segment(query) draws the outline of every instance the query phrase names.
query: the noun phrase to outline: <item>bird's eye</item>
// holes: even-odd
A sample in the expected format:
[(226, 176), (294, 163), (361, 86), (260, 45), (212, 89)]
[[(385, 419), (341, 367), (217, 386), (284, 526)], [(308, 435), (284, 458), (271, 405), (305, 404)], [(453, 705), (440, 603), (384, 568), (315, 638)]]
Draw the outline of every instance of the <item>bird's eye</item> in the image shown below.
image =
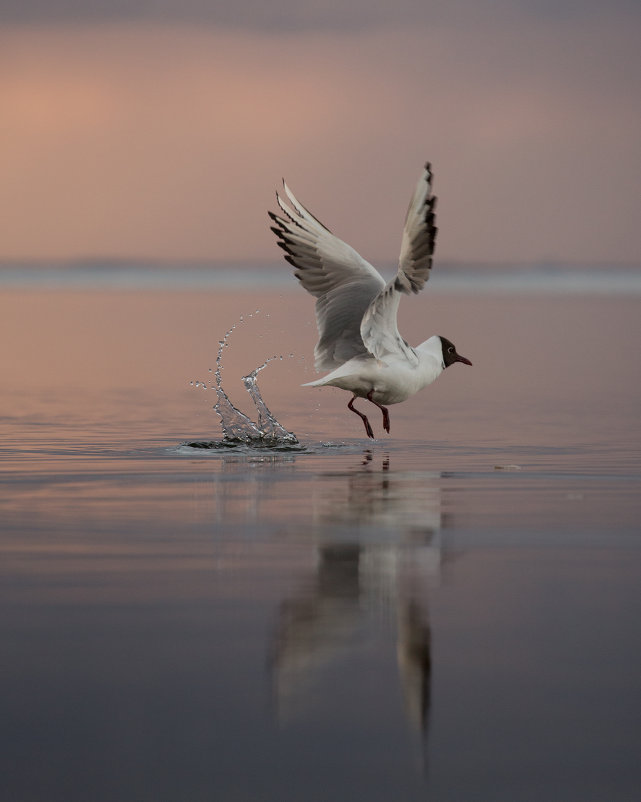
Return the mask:
[(454, 352), (454, 348), (455, 347), (451, 346), (447, 349), (450, 354)]

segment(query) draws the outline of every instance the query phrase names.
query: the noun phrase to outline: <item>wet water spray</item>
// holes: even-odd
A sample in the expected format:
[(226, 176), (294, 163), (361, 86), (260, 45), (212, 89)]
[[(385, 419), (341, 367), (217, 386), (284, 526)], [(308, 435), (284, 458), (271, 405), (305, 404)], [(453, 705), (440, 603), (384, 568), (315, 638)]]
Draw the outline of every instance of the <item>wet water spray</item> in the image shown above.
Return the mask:
[[(213, 408), (219, 417), (223, 433), (223, 443), (231, 445), (235, 443), (242, 444), (274, 446), (298, 444), (298, 438), (282, 426), (268, 408), (261, 395), (257, 379), (258, 375), (268, 364), (276, 359), (282, 360), (282, 356), (272, 356), (246, 376), (242, 380), (257, 410), (258, 418), (256, 423), (233, 404), (222, 385), (222, 374), (223, 368), (222, 359), (224, 350), (229, 344), (229, 338), (238, 325), (244, 322), (242, 315), (238, 323), (234, 323), (219, 342), (214, 373), (214, 384), (209, 387), (215, 390), (217, 398)], [(191, 383), (208, 390), (207, 384), (203, 382)]]
[(258, 427), (262, 437), (278, 442), (285, 443), (297, 443), (298, 441), (295, 435), (284, 428), (270, 411), (262, 398), (259, 388), (257, 380), (258, 373), (264, 369), (269, 363), (276, 359), (283, 360), (282, 356), (272, 356), (246, 376), (242, 378), (243, 383), (254, 403), (258, 413)]

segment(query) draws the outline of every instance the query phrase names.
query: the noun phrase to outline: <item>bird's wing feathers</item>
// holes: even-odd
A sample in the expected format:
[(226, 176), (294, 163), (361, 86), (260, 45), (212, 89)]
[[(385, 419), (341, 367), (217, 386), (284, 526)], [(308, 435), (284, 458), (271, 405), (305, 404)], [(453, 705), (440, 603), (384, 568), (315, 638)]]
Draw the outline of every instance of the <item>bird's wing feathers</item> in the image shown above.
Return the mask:
[(403, 287), (402, 291), (418, 293), (430, 277), (432, 259), (438, 229), (435, 224), (436, 197), (432, 193), (432, 175), (431, 166), (428, 161), (417, 183), (416, 188), (409, 205), (405, 221), (399, 260), (399, 267), (396, 279)]
[(381, 275), (349, 245), (334, 235), (303, 206), (283, 181), (285, 193), (292, 207), (290, 207), (277, 192), (277, 201), (285, 217), (269, 212), (269, 216), (275, 224), (272, 229), (279, 239), (278, 245), (286, 252), (285, 257), (296, 269), (295, 274), (305, 289), (316, 298), (316, 317), (320, 338), (315, 350), (315, 365), (317, 369), (332, 369), (353, 357), (368, 353), (359, 333), (363, 315), (373, 299), (385, 285)]
[(361, 338), (368, 351), (377, 359), (384, 362), (391, 357), (403, 356), (412, 365), (417, 365), (419, 360), (413, 348), (403, 339), (398, 331), (397, 322), (397, 313), (401, 295), (392, 281), (378, 293), (368, 307), (363, 316), (360, 327)]
[(378, 359), (383, 359), (387, 356), (401, 354), (413, 364), (419, 362), (416, 353), (400, 336), (397, 326), (397, 312), (400, 300), (400, 293), (418, 293), (429, 279), (436, 236), (435, 213), (436, 198), (432, 193), (432, 176), (431, 165), (427, 163), (420, 177), (409, 205), (404, 226), (398, 271), (396, 275), (374, 298), (364, 314), (360, 329), (362, 339), (368, 350)]
[(353, 357), (370, 354), (381, 361), (390, 356), (402, 356), (412, 364), (418, 364), (417, 354), (400, 336), (397, 326), (397, 312), (401, 293), (419, 292), (429, 278), (437, 229), (435, 225), (435, 198), (431, 192), (432, 178), (431, 165), (427, 163), (419, 179), (406, 216), (397, 275), (386, 285), (379, 273), (350, 246), (334, 235), (301, 204), (283, 181), (284, 192), (292, 207), (277, 193), (277, 202), (285, 216), (269, 213), (279, 246), (285, 250), (285, 257), (296, 269), (295, 274), (305, 289), (316, 297), (316, 317), (320, 338), (315, 349), (315, 365), (318, 370), (335, 368)]

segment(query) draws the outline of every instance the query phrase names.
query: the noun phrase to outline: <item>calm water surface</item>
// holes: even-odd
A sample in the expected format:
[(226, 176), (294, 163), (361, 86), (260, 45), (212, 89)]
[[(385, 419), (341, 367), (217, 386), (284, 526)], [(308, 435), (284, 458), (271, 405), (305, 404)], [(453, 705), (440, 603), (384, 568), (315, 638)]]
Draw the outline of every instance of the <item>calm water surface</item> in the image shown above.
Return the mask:
[[(294, 287), (182, 290), (177, 280), (163, 289), (71, 286), (51, 290), (11, 285), (0, 294), (0, 331), (4, 345), (0, 454), (0, 632), (2, 676), (0, 785), (7, 800), (489, 800), (635, 800), (641, 780), (641, 637), (640, 296), (631, 294), (436, 291), (406, 303), (400, 328), (412, 343), (438, 332), (453, 339), (475, 367), (454, 366), (432, 387), (391, 411), (392, 435), (384, 435), (378, 413), (370, 418), (379, 439), (368, 443), (342, 392), (298, 387), (310, 379), (315, 330), (311, 301)], [(298, 434), (300, 445), (289, 449), (196, 449), (186, 443), (221, 439), (209, 386), (219, 338), (242, 318), (224, 352), (223, 382), (236, 404), (253, 413), (240, 378), (272, 355), (280, 356), (259, 375), (263, 397), (281, 423)]]

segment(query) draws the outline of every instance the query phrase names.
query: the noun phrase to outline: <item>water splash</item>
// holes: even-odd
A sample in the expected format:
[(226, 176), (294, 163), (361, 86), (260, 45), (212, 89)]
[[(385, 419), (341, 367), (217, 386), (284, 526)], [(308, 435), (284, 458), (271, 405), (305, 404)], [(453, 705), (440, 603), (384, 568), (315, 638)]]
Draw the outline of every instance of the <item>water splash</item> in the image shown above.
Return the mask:
[(263, 400), (258, 386), (257, 379), (258, 373), (264, 369), (270, 362), (278, 358), (282, 360), (282, 356), (278, 357), (272, 356), (246, 376), (242, 377), (243, 383), (256, 407), (258, 414), (258, 428), (261, 432), (263, 437), (279, 443), (297, 443), (298, 441), (295, 435), (284, 428), (270, 411)]
[[(216, 392), (217, 399), (213, 409), (219, 416), (223, 433), (223, 445), (242, 444), (264, 446), (294, 445), (298, 443), (296, 436), (281, 425), (270, 411), (262, 398), (257, 381), (258, 373), (277, 357), (271, 357), (245, 377), (242, 380), (257, 410), (258, 418), (256, 423), (233, 404), (222, 385), (222, 357), (224, 349), (228, 346), (229, 337), (238, 325), (244, 321), (242, 315), (238, 324), (234, 324), (219, 342), (212, 389)], [(196, 387), (201, 386), (207, 390), (205, 382), (196, 382)]]

